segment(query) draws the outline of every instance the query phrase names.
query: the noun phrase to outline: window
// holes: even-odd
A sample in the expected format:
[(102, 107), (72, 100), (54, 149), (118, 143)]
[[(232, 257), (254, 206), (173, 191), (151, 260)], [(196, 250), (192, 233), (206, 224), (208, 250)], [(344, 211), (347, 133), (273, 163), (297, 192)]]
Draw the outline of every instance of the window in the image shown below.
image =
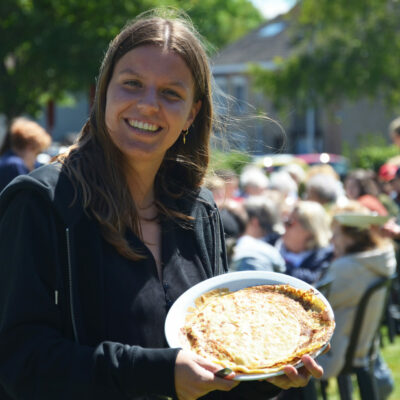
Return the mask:
[(241, 77), (237, 76), (239, 77), (234, 77), (232, 80), (233, 91), (233, 95), (235, 103), (235, 107), (234, 108), (236, 113), (238, 114), (242, 114), (246, 111), (247, 105), (247, 81), (245, 77)]

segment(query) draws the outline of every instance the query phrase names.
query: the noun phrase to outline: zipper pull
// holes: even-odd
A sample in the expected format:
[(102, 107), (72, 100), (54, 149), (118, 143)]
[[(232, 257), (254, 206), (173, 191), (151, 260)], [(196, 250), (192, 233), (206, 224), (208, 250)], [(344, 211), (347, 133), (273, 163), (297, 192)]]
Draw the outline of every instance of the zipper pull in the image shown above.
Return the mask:
[(58, 305), (58, 290), (55, 290), (54, 293), (54, 299), (55, 305)]

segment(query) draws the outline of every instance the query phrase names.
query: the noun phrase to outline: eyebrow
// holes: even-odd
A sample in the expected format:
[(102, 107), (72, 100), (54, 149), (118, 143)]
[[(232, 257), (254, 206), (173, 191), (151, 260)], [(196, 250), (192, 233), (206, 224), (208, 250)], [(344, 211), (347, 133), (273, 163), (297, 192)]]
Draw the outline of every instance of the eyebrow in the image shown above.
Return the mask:
[[(142, 75), (131, 68), (128, 67), (118, 72), (118, 74), (119, 76), (124, 75), (134, 75), (140, 78), (142, 78)], [(175, 80), (177, 81), (173, 81), (167, 82), (167, 85), (175, 86), (180, 87), (184, 89), (188, 89), (188, 87), (184, 82), (180, 80)]]

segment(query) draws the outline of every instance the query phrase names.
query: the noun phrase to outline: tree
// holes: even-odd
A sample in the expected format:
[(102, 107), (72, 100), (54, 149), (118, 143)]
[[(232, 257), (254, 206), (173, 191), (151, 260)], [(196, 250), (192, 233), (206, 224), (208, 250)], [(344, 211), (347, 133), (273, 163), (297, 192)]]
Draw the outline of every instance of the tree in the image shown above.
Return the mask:
[(0, 110), (9, 118), (25, 113), (35, 116), (47, 98), (57, 100), (63, 97), (67, 91), (86, 90), (93, 82), (106, 44), (130, 15), (134, 15), (143, 10), (144, 4), (137, 6), (138, 2), (98, 0), (94, 1), (66, 0), (61, 1), (55, 0), (2, 0), (1, 8), (0, 30), (8, 33), (0, 36), (0, 60), (2, 60), (0, 78)]
[(178, 0), (178, 5), (190, 15), (195, 25), (206, 39), (213, 45), (216, 50), (246, 34), (249, 30), (254, 29), (261, 24), (263, 18), (259, 11), (251, 4), (249, 0)]
[(47, 100), (60, 101), (67, 93), (87, 92), (94, 83), (102, 57), (109, 42), (126, 22), (141, 12), (160, 5), (182, 6), (186, 9), (200, 31), (216, 46), (222, 45), (234, 37), (230, 30), (240, 25), (239, 33), (243, 33), (250, 29), (261, 20), (261, 16), (248, 0), (233, 0), (229, 2), (222, 0), (193, 0), (189, 1), (177, 0), (84, 0), (1, 0), (0, 5), (0, 81), (0, 114), (4, 114), (9, 122), (13, 117), (23, 114), (36, 116), (42, 109)]
[(333, 104), (345, 98), (355, 100), (364, 97), (382, 97), (390, 107), (399, 109), (400, 101), (400, 70), (398, 63), (400, 52), (400, 33), (399, 29), (400, 3), (395, 0), (358, 0), (354, 1), (340, 0), (301, 0), (288, 16), (293, 26), (290, 33), (293, 47), (292, 55), (288, 59), (276, 61), (277, 69), (270, 71), (254, 68), (255, 83), (271, 98), (275, 100), (277, 106), (294, 101), (303, 106), (319, 104)]

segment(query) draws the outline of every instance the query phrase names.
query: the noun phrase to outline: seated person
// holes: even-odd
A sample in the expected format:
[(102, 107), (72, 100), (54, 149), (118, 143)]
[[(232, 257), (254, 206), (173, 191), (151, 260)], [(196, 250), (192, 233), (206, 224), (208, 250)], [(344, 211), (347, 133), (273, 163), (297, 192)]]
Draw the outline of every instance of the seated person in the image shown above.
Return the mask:
[(341, 182), (334, 178), (334, 176), (329, 174), (324, 174), (316, 174), (311, 177), (306, 181), (305, 186), (305, 195), (306, 199), (311, 201), (315, 201), (319, 203), (324, 206), (324, 208), (328, 210), (330, 207), (334, 206), (343, 195), (343, 190), (341, 186)]
[(345, 178), (344, 185), (347, 197), (352, 200), (356, 200), (361, 203), (366, 207), (380, 215), (388, 215), (388, 212), (383, 203), (387, 203), (390, 202), (390, 198), (384, 193), (381, 190), (378, 183), (375, 172), (371, 170), (361, 169), (357, 169), (350, 172)]
[(269, 179), (262, 169), (253, 165), (249, 165), (243, 169), (240, 175), (239, 180), (239, 184), (241, 192), (240, 197), (247, 197), (253, 195), (261, 195), (267, 188), (269, 183)]
[[(356, 309), (362, 296), (369, 285), (380, 277), (387, 277), (393, 274), (396, 268), (395, 252), (391, 241), (383, 237), (377, 227), (346, 226), (344, 222), (339, 223), (335, 218), (332, 223), (333, 233), (332, 241), (334, 246), (335, 259), (329, 268), (328, 272), (333, 278), (328, 298), (335, 314), (336, 328), (331, 341), (331, 351), (319, 357), (319, 361), (324, 368), (324, 378), (336, 377), (344, 366), (345, 360), (345, 355), (349, 342), (349, 338), (353, 325)], [(366, 363), (366, 357), (379, 321), (377, 320), (385, 300), (385, 293), (382, 291), (377, 293), (370, 305), (362, 330), (360, 344), (356, 351), (357, 365), (362, 366)], [(344, 207), (335, 209), (335, 213), (352, 212), (371, 213), (368, 209), (355, 200)]]
[(21, 117), (14, 120), (11, 125), (8, 135), (8, 139), (10, 148), (0, 157), (0, 191), (13, 179), (19, 175), (27, 174), (35, 168), (41, 165), (36, 160), (37, 156), (51, 144), (51, 136), (39, 125), (33, 121)]
[(274, 226), (278, 220), (277, 215), (277, 209), (273, 202), (264, 196), (251, 196), (244, 199), (243, 206), (247, 217), (242, 235), (238, 239), (233, 249), (233, 254), (230, 266), (230, 271), (257, 270), (262, 270), (280, 272), (285, 272), (285, 262), (275, 247), (264, 241), (264, 238), (270, 233), (274, 231)]
[(329, 265), (333, 256), (333, 250), (330, 244), (331, 233), (329, 216), (321, 204), (313, 201), (299, 201), (285, 222), (285, 231), (281, 239), (277, 241), (276, 246), (284, 259), (286, 264), (286, 273), (302, 280), (310, 284), (316, 283), (322, 276), (326, 269)]
[(205, 187), (210, 190), (216, 203), (218, 207), (220, 207), (224, 204), (226, 200), (225, 191), (225, 183), (222, 178), (214, 174), (210, 174), (205, 177), (204, 183), (204, 187)]
[(219, 169), (215, 171), (215, 174), (223, 180), (225, 184), (225, 198), (230, 200), (241, 201), (239, 186), (239, 178), (237, 174), (233, 170), (229, 169)]

